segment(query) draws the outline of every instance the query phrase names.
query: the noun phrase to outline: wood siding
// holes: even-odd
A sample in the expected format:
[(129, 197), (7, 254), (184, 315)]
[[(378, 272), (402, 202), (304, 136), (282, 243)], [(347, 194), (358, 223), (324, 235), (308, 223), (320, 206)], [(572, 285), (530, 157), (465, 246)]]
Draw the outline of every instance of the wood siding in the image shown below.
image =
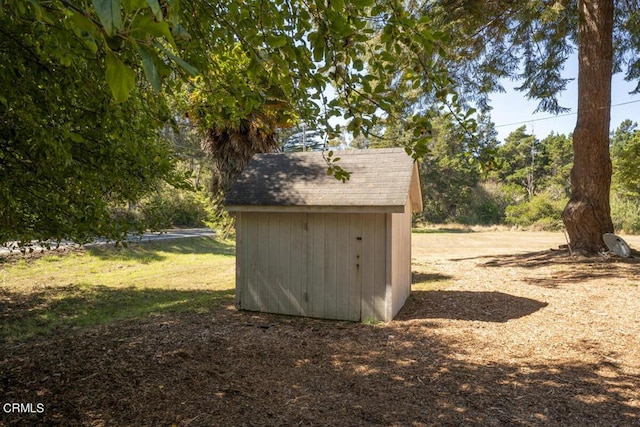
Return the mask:
[(411, 233), (412, 219), (410, 200), (405, 207), (405, 212), (401, 214), (389, 214), (392, 218), (391, 234), (392, 234), (390, 251), (391, 255), (391, 269), (392, 309), (391, 318), (395, 317), (406, 301), (410, 294), (411, 290)]
[(392, 214), (377, 213), (373, 214), (353, 213), (348, 214), (326, 213), (265, 213), (239, 212), (237, 219), (237, 274), (236, 296), (239, 309), (344, 320), (360, 320), (368, 318), (379, 320), (391, 320), (388, 315), (391, 311), (386, 286), (388, 282), (386, 251), (387, 243), (386, 219)]

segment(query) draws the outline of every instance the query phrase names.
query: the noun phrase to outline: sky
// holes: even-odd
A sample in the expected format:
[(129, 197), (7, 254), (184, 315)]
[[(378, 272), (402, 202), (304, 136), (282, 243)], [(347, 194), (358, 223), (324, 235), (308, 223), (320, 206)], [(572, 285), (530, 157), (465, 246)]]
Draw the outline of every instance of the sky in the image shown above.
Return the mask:
[[(533, 134), (539, 139), (543, 139), (551, 133), (568, 134), (573, 132), (576, 121), (577, 91), (577, 60), (572, 63), (570, 58), (563, 73), (564, 77), (574, 79), (559, 98), (559, 105), (572, 109), (568, 112), (557, 116), (544, 112), (533, 114), (538, 102), (534, 100), (530, 101), (525, 98), (524, 93), (512, 89), (520, 85), (518, 81), (503, 80), (502, 84), (508, 93), (492, 94), (491, 99), (491, 104), (493, 108), (491, 112), (491, 120), (495, 123), (498, 134), (498, 138), (501, 142), (512, 132), (521, 126), (526, 125), (527, 132)], [(611, 131), (615, 130), (623, 120), (629, 119), (640, 124), (640, 94), (632, 95), (628, 93), (635, 89), (635, 84), (624, 81), (623, 73), (614, 75), (612, 86)]]

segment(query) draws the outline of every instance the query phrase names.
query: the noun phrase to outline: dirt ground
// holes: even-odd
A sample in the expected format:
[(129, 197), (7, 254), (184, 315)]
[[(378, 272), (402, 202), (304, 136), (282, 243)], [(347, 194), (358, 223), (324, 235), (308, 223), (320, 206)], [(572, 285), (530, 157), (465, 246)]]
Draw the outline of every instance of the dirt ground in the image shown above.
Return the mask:
[[(232, 301), (205, 314), (165, 315), (79, 330), (69, 330), (21, 343), (0, 344), (0, 425), (194, 426), (639, 426), (640, 422), (640, 257), (637, 251), (627, 260), (614, 257), (573, 258), (557, 248), (566, 242), (561, 233), (471, 232), (414, 235), (414, 281), (419, 283), (395, 321), (385, 324), (367, 324), (318, 320), (235, 311)], [(14, 402), (34, 404), (20, 413), (5, 405)], [(640, 248), (640, 238), (625, 237), (632, 248)]]

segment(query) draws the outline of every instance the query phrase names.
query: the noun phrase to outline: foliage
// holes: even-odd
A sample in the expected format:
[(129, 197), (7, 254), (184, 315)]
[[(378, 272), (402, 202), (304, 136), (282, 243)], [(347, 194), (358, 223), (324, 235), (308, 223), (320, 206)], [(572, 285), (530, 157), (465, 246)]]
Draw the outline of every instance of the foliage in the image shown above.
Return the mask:
[(612, 145), (611, 149), (614, 169), (612, 186), (615, 192), (626, 197), (640, 199), (640, 175), (637, 173), (640, 168), (640, 130), (638, 130), (637, 124), (626, 119), (616, 130), (612, 139)]
[[(228, 140), (245, 127), (255, 140), (270, 137), (266, 131), (283, 122), (268, 113), (274, 112), (331, 130), (330, 117), (341, 116), (354, 136), (372, 130), (386, 117), (401, 120), (413, 133), (413, 141), (407, 145), (408, 152), (421, 154), (428, 139), (428, 116), (406, 113), (405, 104), (398, 101), (398, 86), (413, 87), (444, 103), (454, 95), (444, 67), (426, 59), (447, 40), (428, 19), (421, 19), (398, 0), (377, 3), (371, 0), (325, 2), (296, 0), (195, 2), (126, 0), (76, 1), (45, 1), (5, 1), (0, 4), (0, 48), (3, 91), (0, 101), (2, 126), (0, 170), (3, 179), (1, 240), (68, 239), (82, 241), (99, 235), (119, 239), (131, 224), (111, 221), (108, 207), (135, 203), (161, 180), (177, 182), (170, 148), (156, 140), (157, 133), (170, 120), (180, 120), (181, 115), (169, 113), (167, 98), (191, 92), (194, 117), (189, 117), (210, 131), (208, 142)], [(243, 152), (231, 143), (223, 160), (235, 160), (234, 153)], [(337, 93), (334, 99), (326, 95), (330, 85)], [(402, 66), (397, 62), (401, 52), (413, 52), (402, 56)]]
[(325, 137), (325, 133), (320, 129), (309, 128), (305, 123), (303, 123), (289, 129), (279, 129), (278, 141), (281, 145), (281, 151), (286, 152), (313, 151), (318, 151), (326, 148)]
[[(204, 137), (202, 147), (213, 160), (214, 172), (211, 191), (215, 192), (226, 189), (237, 175), (241, 172), (255, 153), (272, 151), (278, 146), (277, 129), (291, 127), (295, 118), (291, 103), (279, 84), (279, 79), (269, 79), (251, 68), (256, 66), (240, 43), (230, 47), (225, 47), (209, 54), (212, 66), (207, 68), (207, 72), (195, 78), (190, 89), (187, 108), (189, 119), (199, 127)], [(253, 79), (246, 78), (253, 75)]]
[[(564, 65), (578, 47), (579, 77), (578, 85), (579, 101), (578, 118), (573, 143), (575, 157), (571, 175), (572, 195), (562, 216), (573, 248), (595, 253), (602, 245), (602, 234), (612, 231), (609, 208), (610, 166), (607, 135), (610, 117), (608, 113), (611, 102), (609, 90), (612, 73), (625, 70), (628, 81), (640, 79), (640, 2), (636, 0), (592, 0), (588, 1), (566, 0), (529, 0), (514, 2), (479, 2), (474, 0), (436, 1), (422, 3), (419, 13), (438, 25), (449, 40), (444, 49), (446, 55), (441, 57), (434, 51), (434, 60), (443, 59), (464, 100), (478, 106), (481, 111), (489, 110), (488, 93), (502, 91), (501, 80), (507, 78), (518, 80), (526, 98), (540, 100), (536, 111), (563, 112), (567, 109), (558, 103), (558, 94), (564, 90), (569, 80), (562, 76)], [(517, 167), (526, 175), (511, 177), (524, 184), (528, 197), (534, 196), (538, 183), (536, 165), (532, 160), (530, 171)]]
[(567, 202), (566, 198), (555, 200), (547, 194), (535, 195), (522, 203), (510, 205), (506, 208), (505, 215), (505, 223), (525, 228), (530, 228), (536, 230), (557, 230), (562, 228), (562, 212)]
[(552, 133), (540, 141), (541, 154), (537, 157), (541, 164), (542, 169), (541, 186), (547, 192), (558, 199), (564, 196), (568, 197), (570, 193), (570, 174), (573, 163), (573, 143), (571, 135), (558, 134)]
[(640, 167), (640, 131), (634, 122), (627, 120), (620, 124), (613, 134), (611, 151), (613, 163), (612, 196), (611, 205), (613, 222), (616, 229), (628, 233), (640, 233), (640, 178), (638, 174)]
[[(130, 86), (130, 72), (120, 68), (133, 59), (131, 52), (119, 51), (113, 29), (127, 22), (133, 12), (124, 14), (127, 21), (110, 21), (99, 11), (100, 17), (105, 23), (104, 32), (96, 30), (99, 18), (87, 15), (66, 3), (53, 1), (41, 4), (37, 2), (2, 2), (0, 8), (0, 83), (4, 89), (0, 98), (0, 178), (3, 184), (0, 193), (0, 243), (15, 240), (25, 243), (35, 239), (65, 239), (85, 241), (97, 236), (120, 240), (132, 225), (125, 217), (112, 217), (110, 208), (134, 202), (154, 188), (159, 179), (179, 184), (181, 177), (173, 171), (175, 163), (170, 146), (159, 140), (157, 130), (170, 116), (163, 100), (155, 96), (148, 85)], [(120, 84), (128, 86), (124, 92)]]
[(519, 188), (523, 195), (530, 197), (535, 194), (538, 181), (542, 172), (542, 167), (539, 160), (540, 147), (540, 142), (532, 135), (526, 133), (526, 127), (522, 126), (507, 136), (503, 144), (497, 149), (497, 154), (499, 158), (503, 159), (502, 167), (497, 171), (497, 175), (502, 182), (516, 186)]
[(167, 185), (164, 185), (151, 195), (143, 199), (138, 206), (137, 209), (141, 221), (148, 227), (155, 230), (160, 230), (175, 227), (202, 227), (211, 221), (210, 204), (209, 198), (205, 193), (186, 190), (177, 189)]
[(611, 202), (612, 218), (616, 232), (628, 234), (640, 234), (640, 200), (637, 198), (633, 199), (626, 197), (622, 197), (618, 195), (614, 195)]
[[(476, 223), (494, 223), (500, 220), (500, 211), (498, 204), (488, 199), (479, 184), (482, 176), (482, 167), (491, 164), (482, 158), (487, 152), (492, 151), (497, 143), (495, 139), (495, 132), (488, 122), (481, 120), (478, 135), (470, 138), (461, 126), (454, 123), (450, 117), (444, 116), (432, 122), (432, 140), (428, 146), (429, 152), (422, 161), (420, 168), (424, 205), (423, 220), (436, 223), (449, 222)], [(474, 151), (475, 155), (469, 153)]]
[[(576, 0), (547, 1), (529, 0), (514, 2), (481, 2), (470, 0), (445, 1), (440, 0), (426, 3), (422, 13), (432, 18), (450, 39), (446, 61), (453, 78), (465, 99), (476, 102), (482, 111), (489, 108), (488, 95), (492, 92), (505, 90), (500, 83), (501, 79), (509, 78), (521, 82), (519, 88), (527, 98), (540, 100), (537, 110), (559, 113), (567, 110), (558, 103), (557, 97), (566, 87), (570, 79), (564, 78), (561, 73), (565, 63), (578, 46), (577, 33), (578, 12)], [(632, 81), (640, 78), (640, 29), (638, 12), (640, 4), (637, 0), (615, 0), (614, 46), (615, 50), (615, 72), (625, 71), (627, 80)]]
[[(188, 20), (187, 30), (197, 38), (210, 41), (205, 53), (209, 63), (191, 93), (191, 116), (206, 132), (206, 145), (220, 173), (212, 188), (224, 190), (255, 152), (270, 151), (276, 147), (276, 128), (302, 123), (312, 129), (325, 129), (330, 140), (342, 130), (331, 125), (333, 117), (341, 117), (355, 140), (380, 130), (382, 124), (401, 121), (413, 131), (413, 137), (406, 145), (407, 151), (418, 156), (424, 153), (429, 119), (422, 114), (407, 114), (397, 95), (397, 85), (418, 87), (433, 99), (445, 101), (452, 92), (446, 69), (424, 59), (445, 39), (427, 20), (420, 20), (399, 1), (377, 3), (369, 0), (340, 2), (302, 2), (294, 0), (281, 0), (276, 2), (251, 1), (238, 8), (234, 2), (222, 2), (202, 8), (196, 4), (185, 6), (198, 20)], [(406, 65), (399, 68), (397, 60), (400, 56)], [(329, 173), (341, 170), (336, 167), (328, 167)], [(409, 57), (399, 54), (408, 51), (415, 53)]]
[[(156, 189), (159, 181), (168, 181), (181, 187), (174, 150), (157, 135), (168, 123), (198, 125), (205, 138), (205, 149), (215, 157), (213, 188), (223, 188), (254, 152), (276, 148), (276, 128), (303, 123), (314, 129), (326, 129), (330, 140), (342, 131), (330, 121), (340, 116), (357, 145), (375, 146), (377, 137), (393, 137), (418, 159), (440, 144), (430, 140), (440, 132), (433, 119), (451, 113), (463, 155), (438, 150), (427, 160), (448, 170), (449, 182), (433, 176), (433, 184), (484, 212), (483, 219), (500, 215), (502, 202), (474, 205), (479, 200), (477, 164), (492, 174), (506, 160), (470, 119), (473, 112), (461, 101), (475, 101), (483, 111), (486, 92), (499, 89), (498, 78), (508, 76), (520, 77), (527, 96), (541, 99), (540, 110), (563, 111), (554, 98), (567, 82), (560, 75), (561, 66), (575, 46), (576, 6), (574, 1), (479, 2), (466, 0), (425, 2), (354, 0), (323, 2), (302, 0), (189, 2), (146, 0), (56, 1), (0, 2), (0, 81), (7, 90), (0, 96), (1, 144), (0, 173), (4, 184), (0, 198), (2, 211), (1, 240), (45, 238), (83, 240), (100, 235), (118, 239), (132, 226), (126, 214), (112, 221), (111, 207), (132, 204)], [(554, 199), (566, 191), (566, 140), (553, 140), (537, 149), (526, 186), (528, 197), (536, 196), (537, 186), (555, 186)], [(617, 66), (626, 66), (628, 78), (639, 76), (636, 0), (621, 2), (616, 15)], [(195, 176), (194, 185), (200, 188), (203, 163), (192, 157), (186, 171)], [(438, 215), (471, 218), (468, 212), (437, 207)], [(329, 172), (346, 179), (347, 172), (327, 156)], [(522, 165), (513, 165), (512, 182), (522, 181)], [(556, 178), (554, 183), (544, 181), (547, 174)], [(519, 154), (526, 144), (515, 144)], [(451, 206), (450, 200), (435, 205)]]

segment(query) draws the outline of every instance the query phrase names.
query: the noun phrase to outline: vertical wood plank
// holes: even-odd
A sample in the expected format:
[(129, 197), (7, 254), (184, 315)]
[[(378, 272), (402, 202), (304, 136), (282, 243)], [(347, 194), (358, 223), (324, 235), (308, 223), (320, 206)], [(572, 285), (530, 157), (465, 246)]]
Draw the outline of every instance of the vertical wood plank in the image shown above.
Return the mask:
[(362, 214), (362, 259), (361, 263), (362, 279), (361, 308), (361, 316), (363, 320), (368, 319), (376, 319), (375, 314), (375, 230), (374, 230), (376, 214)]
[(398, 225), (399, 228), (398, 233), (401, 237), (401, 241), (399, 243), (401, 250), (398, 261), (398, 294), (395, 300), (394, 316), (400, 311), (410, 294), (411, 290), (411, 201), (408, 199), (405, 205), (405, 211), (401, 214), (401, 219)]
[(338, 314), (337, 308), (338, 294), (338, 287), (337, 269), (339, 254), (337, 242), (338, 237), (338, 215), (334, 213), (326, 214), (325, 221), (325, 235), (324, 258), (324, 313), (327, 318), (336, 319)]
[(374, 268), (374, 280), (375, 284), (374, 299), (375, 314), (376, 320), (386, 321), (386, 300), (387, 268), (388, 270), (387, 259), (387, 225), (386, 214), (376, 214), (374, 222), (375, 237), (374, 238), (375, 243)]
[(347, 290), (349, 304), (348, 315), (348, 320), (361, 320), (361, 305), (362, 283), (362, 214), (348, 214), (349, 226), (349, 258), (350, 262), (349, 283)]
[(305, 315), (305, 296), (306, 286), (305, 282), (306, 276), (305, 272), (306, 266), (306, 258), (305, 254), (307, 250), (306, 239), (306, 229), (307, 225), (306, 214), (298, 213), (293, 213), (291, 224), (291, 243), (290, 294), (291, 314), (298, 315)]
[(291, 279), (290, 275), (291, 269), (291, 213), (281, 213), (278, 218), (278, 228), (279, 243), (278, 266), (280, 283), (278, 289), (278, 313), (285, 314), (292, 314), (290, 301), (291, 295)]
[(301, 218), (301, 230), (302, 234), (301, 245), (302, 249), (300, 253), (301, 257), (300, 262), (301, 275), (300, 282), (300, 296), (301, 316), (309, 316), (310, 308), (308, 290), (307, 288), (309, 271), (306, 267), (308, 259), (311, 255), (309, 252), (309, 246), (308, 242), (309, 236), (309, 227), (308, 220), (309, 214), (303, 213), (305, 214), (300, 214)]
[(313, 317), (325, 317), (325, 232), (326, 214), (317, 213), (308, 215), (309, 223), (309, 231), (307, 267), (308, 274), (307, 285), (307, 290), (309, 298), (309, 315)]
[(269, 259), (268, 255), (269, 251), (269, 215), (264, 213), (257, 216), (257, 251), (256, 255), (257, 267), (257, 282), (258, 308), (260, 311), (267, 312), (273, 311), (273, 307), (269, 306)]
[(395, 274), (394, 270), (393, 253), (394, 255), (393, 246), (393, 223), (392, 218), (393, 214), (386, 214), (386, 225), (385, 229), (386, 233), (385, 244), (385, 262), (386, 266), (385, 283), (385, 296), (384, 321), (391, 321), (393, 317), (393, 279)]
[(404, 208), (404, 213), (400, 213), (392, 214), (393, 230), (393, 238), (392, 247), (394, 252), (392, 258), (392, 285), (393, 289), (392, 300), (392, 316), (396, 315), (402, 307), (410, 293), (411, 279), (411, 261), (410, 256), (411, 234), (411, 218), (410, 201), (408, 200)]
[(339, 215), (337, 221), (337, 234), (336, 238), (337, 242), (336, 282), (336, 319), (349, 320), (350, 309), (349, 290), (351, 274), (350, 244), (349, 215)]
[(244, 216), (245, 217), (244, 226), (246, 230), (246, 253), (244, 268), (245, 272), (245, 288), (246, 292), (242, 292), (243, 303), (241, 308), (249, 310), (259, 310), (258, 281), (257, 256), (257, 249), (258, 233), (257, 218), (258, 214), (254, 213), (245, 213)]
[(279, 313), (279, 292), (282, 284), (281, 275), (281, 269), (279, 263), (279, 242), (280, 238), (279, 233), (279, 213), (269, 213), (265, 215), (266, 217), (265, 225), (266, 227), (265, 233), (266, 239), (266, 253), (264, 256), (266, 260), (266, 269), (264, 273), (265, 280), (264, 287), (264, 294), (266, 311), (274, 313)]
[(235, 301), (236, 307), (241, 310), (242, 306), (242, 290), (246, 287), (245, 278), (246, 273), (245, 270), (246, 256), (245, 252), (246, 240), (246, 227), (243, 221), (244, 219), (242, 212), (238, 212), (236, 216), (236, 266)]

